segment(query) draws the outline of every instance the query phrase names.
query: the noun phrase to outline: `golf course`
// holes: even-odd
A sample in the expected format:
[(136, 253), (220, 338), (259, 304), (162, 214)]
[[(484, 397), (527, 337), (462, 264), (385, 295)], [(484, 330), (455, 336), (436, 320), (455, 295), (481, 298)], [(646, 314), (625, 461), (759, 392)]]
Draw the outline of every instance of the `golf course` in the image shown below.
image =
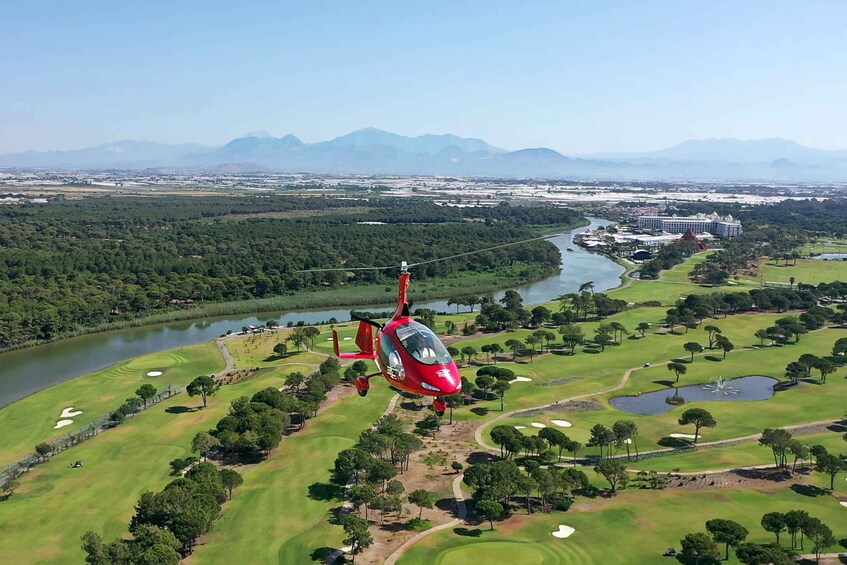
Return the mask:
[[(626, 279), (609, 297), (626, 301), (629, 307), (602, 320), (577, 323), (587, 337), (613, 321), (629, 331), (603, 347), (582, 344), (571, 353), (559, 339), (538, 346), (531, 358), (505, 350), (491, 358), (482, 353), (461, 362), (460, 373), (472, 383), (486, 364), (512, 370), (515, 378), (501, 397), (486, 393), (451, 411), (452, 425), (443, 418), (440, 429), (423, 437), (423, 448), (411, 456), (410, 469), (397, 480), (422, 481), (442, 499), (424, 515), (434, 523), (456, 525), (421, 535), (408, 547), (398, 548), (413, 535), (389, 536), (356, 556), (356, 562), (441, 563), (651, 563), (688, 533), (703, 531), (706, 519), (731, 518), (750, 530), (747, 542), (768, 543), (774, 538), (759, 525), (763, 513), (801, 509), (827, 523), (837, 539), (824, 553), (844, 551), (847, 539), (847, 486), (842, 472), (829, 492), (829, 476), (811, 469), (807, 457), (791, 480), (742, 479), (733, 485), (727, 477), (732, 469), (774, 465), (771, 450), (757, 442), (764, 428), (788, 428), (805, 446), (821, 445), (834, 454), (847, 452), (842, 421), (847, 415), (847, 369), (840, 367), (823, 383), (816, 373), (762, 400), (719, 399), (679, 403), (654, 414), (627, 413), (614, 407), (612, 400), (683, 387), (755, 375), (786, 381), (785, 367), (802, 355), (828, 356), (837, 340), (847, 336), (847, 328), (829, 324), (782, 343), (764, 343), (755, 333), (796, 312), (755, 312), (720, 316), (686, 327), (667, 328), (662, 320), (679, 297), (716, 292), (716, 288), (690, 283), (686, 273), (708, 254), (699, 254), (650, 281)], [(124, 536), (141, 493), (160, 490), (175, 478), (169, 462), (190, 456), (193, 438), (227, 416), (232, 401), (269, 388), (283, 389), (290, 373), (312, 374), (332, 353), (331, 329), (338, 331), (342, 351), (354, 351), (355, 324), (321, 326), (311, 343), (274, 353), (296, 328), (279, 328), (203, 344), (137, 357), (43, 390), (0, 410), (0, 465), (7, 465), (31, 453), (35, 447), (107, 415), (144, 384), (177, 389), (198, 376), (220, 373), (228, 365), (221, 348), (232, 357), (231, 376), (207, 402), (182, 392), (133, 415), (121, 424), (47, 459), (19, 477), (19, 485), (0, 505), (0, 538), (16, 542), (0, 544), (0, 563), (79, 563), (86, 557), (79, 540), (90, 530), (109, 540)], [(289, 434), (260, 461), (234, 464), (244, 482), (223, 505), (221, 516), (198, 541), (186, 563), (321, 563), (346, 543), (338, 518), (345, 490), (332, 482), (333, 461), (385, 412), (396, 392), (377, 378), (363, 399), (349, 383), (336, 386), (304, 427)], [(598, 496), (577, 496), (567, 512), (514, 510), (491, 525), (471, 512), (464, 521), (456, 518), (450, 487), (457, 475), (448, 468), (453, 456), (464, 466), (500, 455), (491, 430), (501, 426), (513, 427), (529, 438), (547, 427), (560, 430), (582, 445), (575, 454), (566, 451), (556, 465), (583, 469)], [(611, 427), (622, 418), (635, 423), (638, 432), (631, 459), (619, 445), (610, 457), (626, 462), (631, 486), (609, 494), (603, 477), (591, 469), (599, 448), (589, 445), (593, 426)], [(790, 267), (765, 265), (765, 278), (794, 276), (808, 283), (847, 279), (847, 263), (807, 260)], [(449, 346), (483, 351), (483, 346), (530, 338), (538, 328), (447, 336)], [(683, 411), (706, 408), (717, 424), (701, 430), (697, 443), (688, 437), (694, 427), (678, 423)], [(395, 415), (411, 426), (429, 411), (424, 401), (391, 403)], [(640, 470), (680, 476), (664, 489), (639, 488), (633, 479)], [(440, 334), (474, 321), (478, 311), (436, 316), (435, 325)], [(710, 325), (735, 346), (727, 353), (709, 348)], [(81, 411), (67, 427), (54, 428), (64, 408)], [(739, 280), (732, 292), (757, 288), (757, 280)], [(562, 526), (574, 529), (566, 538), (551, 535)], [(694, 341), (705, 348), (692, 354), (683, 346)], [(668, 363), (686, 366), (678, 380)], [(643, 336), (634, 329), (643, 323), (650, 324)], [(555, 302), (543, 305), (555, 313), (561, 306)], [(374, 510), (372, 531), (381, 526)], [(710, 472), (722, 486), (709, 485)], [(465, 499), (472, 490), (464, 483)]]

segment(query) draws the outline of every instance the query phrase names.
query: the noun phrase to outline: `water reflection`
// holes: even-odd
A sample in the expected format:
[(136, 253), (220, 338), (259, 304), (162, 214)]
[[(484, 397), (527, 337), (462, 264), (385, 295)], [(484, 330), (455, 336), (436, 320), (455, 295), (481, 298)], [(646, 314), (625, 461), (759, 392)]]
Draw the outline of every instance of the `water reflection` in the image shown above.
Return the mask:
[[(612, 398), (609, 403), (617, 409), (626, 412), (645, 415), (659, 414), (668, 412), (676, 406), (686, 403), (704, 401), (743, 401), (762, 400), (770, 398), (774, 395), (774, 387), (779, 381), (771, 377), (763, 376), (747, 376), (725, 381), (720, 380), (722, 389), (717, 388), (717, 383), (704, 386), (699, 384), (675, 388), (673, 396), (668, 396), (668, 390), (659, 390), (646, 393), (636, 396), (624, 396)], [(721, 391), (726, 390), (726, 395)]]

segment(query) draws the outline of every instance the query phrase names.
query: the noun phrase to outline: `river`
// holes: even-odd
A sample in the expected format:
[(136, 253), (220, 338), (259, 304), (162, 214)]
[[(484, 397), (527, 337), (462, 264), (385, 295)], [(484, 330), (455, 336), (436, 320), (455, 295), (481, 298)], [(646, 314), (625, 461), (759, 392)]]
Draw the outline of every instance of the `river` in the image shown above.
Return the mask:
[[(264, 325), (266, 321), (275, 320), (281, 325), (302, 320), (308, 323), (321, 322), (333, 317), (340, 321), (348, 320), (350, 308), (279, 312), (266, 312), (256, 315), (246, 314), (216, 318), (160, 324), (85, 335), (38, 346), (0, 354), (0, 408), (26, 396), (80, 375), (104, 368), (120, 361), (148, 353), (209, 341), (231, 330), (237, 331), (244, 325)], [(617, 286), (625, 269), (605, 256), (587, 252), (572, 243), (573, 236), (583, 231), (610, 224), (607, 220), (590, 218), (591, 225), (564, 232), (549, 239), (562, 251), (562, 269), (560, 273), (537, 282), (516, 288), (523, 298), (525, 304), (537, 304), (550, 301), (565, 293), (576, 291), (580, 284), (589, 280), (595, 281), (595, 291), (603, 291)], [(416, 308), (429, 308), (439, 311), (452, 311), (445, 300), (414, 304)], [(361, 310), (387, 310), (394, 304), (356, 306)], [(495, 294), (499, 300), (505, 291)]]

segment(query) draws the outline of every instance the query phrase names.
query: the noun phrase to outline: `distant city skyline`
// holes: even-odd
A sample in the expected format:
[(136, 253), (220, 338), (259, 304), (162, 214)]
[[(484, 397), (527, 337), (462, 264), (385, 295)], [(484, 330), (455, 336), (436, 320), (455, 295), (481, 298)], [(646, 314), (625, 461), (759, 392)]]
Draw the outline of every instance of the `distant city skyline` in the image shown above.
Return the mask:
[(781, 138), (823, 149), (847, 149), (847, 37), (843, 32), (847, 2), (649, 2), (645, 4), (570, 2), (499, 3), (438, 1), (413, 5), (390, 2), (249, 2), (236, 4), (214, 1), (125, 5), (98, 1), (78, 5), (58, 1), (5, 5), (0, 49), (0, 153), (34, 150), (69, 150), (125, 139), (218, 145), (251, 131), (264, 130), (277, 137), (291, 133), (308, 142), (325, 140), (368, 126), (408, 135), (449, 133), (482, 139), (505, 150), (546, 146), (567, 155), (661, 150), (691, 138)]

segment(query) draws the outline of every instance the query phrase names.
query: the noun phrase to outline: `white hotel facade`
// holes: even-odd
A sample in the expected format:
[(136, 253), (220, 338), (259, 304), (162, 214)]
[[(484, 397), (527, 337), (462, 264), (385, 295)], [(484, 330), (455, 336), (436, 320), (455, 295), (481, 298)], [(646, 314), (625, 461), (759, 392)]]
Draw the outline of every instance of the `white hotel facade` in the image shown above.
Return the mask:
[(709, 233), (716, 236), (725, 237), (732, 237), (740, 235), (742, 231), (741, 223), (736, 220), (730, 215), (722, 217), (715, 213), (711, 215), (699, 214), (692, 216), (639, 216), (637, 222), (638, 228), (657, 229), (667, 233), (684, 233), (689, 229), (695, 233)]

